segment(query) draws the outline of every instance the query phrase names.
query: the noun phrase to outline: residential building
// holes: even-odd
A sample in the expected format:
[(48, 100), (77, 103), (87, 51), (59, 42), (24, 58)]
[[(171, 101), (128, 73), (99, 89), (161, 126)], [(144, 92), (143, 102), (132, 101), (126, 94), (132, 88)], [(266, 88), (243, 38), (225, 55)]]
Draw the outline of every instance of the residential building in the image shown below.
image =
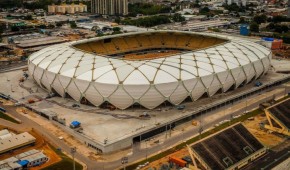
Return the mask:
[(48, 13), (57, 13), (64, 14), (68, 13), (69, 14), (80, 13), (87, 12), (87, 5), (85, 5), (81, 3), (79, 4), (73, 4), (67, 5), (69, 4), (53, 5), (49, 5), (48, 8)]
[(94, 13), (104, 15), (127, 15), (128, 13), (128, 0), (92, 0), (91, 3), (92, 13)]

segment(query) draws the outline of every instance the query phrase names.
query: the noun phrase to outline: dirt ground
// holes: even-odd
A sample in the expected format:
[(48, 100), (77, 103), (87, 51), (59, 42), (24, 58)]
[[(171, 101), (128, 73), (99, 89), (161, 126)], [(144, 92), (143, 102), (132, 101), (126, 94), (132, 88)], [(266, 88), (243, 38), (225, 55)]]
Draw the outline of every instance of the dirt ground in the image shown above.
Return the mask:
[(181, 158), (185, 156), (189, 156), (189, 153), (186, 147), (182, 149), (177, 151), (176, 152), (162, 158), (151, 163), (147, 166), (146, 165), (143, 169), (142, 167), (142, 170), (146, 170), (150, 168), (153, 168), (160, 169), (160, 166), (163, 164), (167, 164), (169, 160), (170, 155), (172, 157), (174, 157)]
[(11, 101), (9, 100), (7, 100), (0, 98), (0, 101), (1, 103), (2, 101), (3, 105), (11, 106), (15, 104)]
[(61, 158), (52, 150), (48, 144), (46, 144), (41, 148), (43, 152), (43, 153), (49, 157), (49, 159), (46, 163), (41, 165), (37, 167), (33, 167), (29, 169), (31, 170), (37, 170), (47, 167), (60, 161), (61, 161)]
[(70, 40), (71, 41), (79, 40), (81, 38), (80, 35), (74, 34), (70, 34), (69, 36), (68, 34), (66, 38)]
[(282, 49), (276, 50), (272, 50), (272, 52), (275, 59), (275, 57), (278, 58), (290, 58), (290, 46), (288, 45), (283, 45), (286, 46)]
[[(259, 124), (261, 122), (266, 120), (266, 118), (265, 114), (261, 114), (254, 117), (254, 120), (247, 120), (243, 122), (243, 125), (266, 147), (270, 148), (277, 145), (285, 140), (285, 139), (277, 135), (272, 133), (268, 133), (267, 131), (263, 130), (260, 129)], [(169, 155), (153, 162), (152, 162), (147, 166), (143, 168), (142, 169), (142, 170), (146, 170), (149, 168), (154, 168), (159, 169), (162, 164), (167, 164), (170, 156), (174, 156), (180, 158), (184, 157), (185, 156), (189, 156), (189, 153), (186, 147), (182, 149), (177, 151), (176, 152)]]
[(55, 135), (55, 136), (59, 137), (61, 136), (66, 144), (70, 146), (76, 146), (78, 151), (79, 152), (80, 152), (84, 155), (94, 160), (98, 160), (100, 157), (100, 156), (96, 154), (79, 141), (76, 139), (71, 135), (67, 133), (57, 126), (48, 121), (44, 120), (35, 113), (22, 107), (23, 108), (18, 108), (17, 111), (18, 113), (25, 114), (27, 117), (36, 122), (40, 125), (44, 127), (49, 131)]
[(259, 122), (260, 123), (267, 120), (265, 114), (261, 114), (254, 117), (254, 120), (247, 120), (243, 123), (248, 130), (265, 146), (270, 148), (277, 145), (278, 144), (284, 141), (284, 138), (281, 137), (273, 133), (269, 133), (269, 132), (265, 130), (261, 130), (259, 126)]

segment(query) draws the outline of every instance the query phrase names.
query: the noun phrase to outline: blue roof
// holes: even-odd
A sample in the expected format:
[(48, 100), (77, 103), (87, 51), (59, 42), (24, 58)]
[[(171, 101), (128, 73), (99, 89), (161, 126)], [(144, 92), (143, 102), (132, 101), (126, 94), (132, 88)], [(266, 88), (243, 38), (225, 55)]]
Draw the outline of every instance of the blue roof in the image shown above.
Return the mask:
[(73, 121), (70, 123), (74, 126), (79, 126), (81, 123), (77, 121)]
[(261, 38), (266, 41), (274, 41), (274, 38), (265, 37)]
[(30, 162), (27, 160), (21, 160), (16, 163), (21, 164), (19, 165), (24, 166), (28, 164)]

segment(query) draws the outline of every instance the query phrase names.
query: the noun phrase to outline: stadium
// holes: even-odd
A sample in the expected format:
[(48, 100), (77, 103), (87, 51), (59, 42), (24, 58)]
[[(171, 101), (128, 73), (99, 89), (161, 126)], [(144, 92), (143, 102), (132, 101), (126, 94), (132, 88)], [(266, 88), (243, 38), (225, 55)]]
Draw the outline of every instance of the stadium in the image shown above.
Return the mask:
[(189, 98), (193, 101), (197, 100), (204, 95), (211, 96), (218, 92), (225, 92), (231, 89), (234, 89), (258, 78), (265, 74), (269, 68), (272, 54), (270, 50), (254, 42), (241, 38), (221, 35), (202, 33), (171, 31), (149, 31), (145, 32), (129, 33), (95, 38), (60, 44), (48, 47), (33, 54), (29, 57), (28, 64), (30, 73), (39, 86), (46, 90), (57, 94), (63, 97), (70, 97), (79, 102), (83, 103), (85, 102), (95, 106), (100, 106), (105, 103), (109, 103), (114, 106), (120, 109), (125, 109), (134, 105), (140, 105), (148, 109), (153, 109), (165, 102), (169, 102), (174, 105), (178, 105)]

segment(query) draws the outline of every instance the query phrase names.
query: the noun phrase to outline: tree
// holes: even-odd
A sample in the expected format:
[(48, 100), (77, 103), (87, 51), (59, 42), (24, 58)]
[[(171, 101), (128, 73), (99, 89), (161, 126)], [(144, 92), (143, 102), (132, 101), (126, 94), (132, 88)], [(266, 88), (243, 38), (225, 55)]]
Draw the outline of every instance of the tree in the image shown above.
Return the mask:
[(44, 24), (42, 24), (37, 27), (41, 29), (46, 29), (48, 27)]
[(286, 25), (277, 24), (273, 23), (270, 23), (266, 28), (270, 31), (276, 32), (279, 33), (287, 33), (289, 31), (289, 27)]
[(24, 17), (24, 20), (33, 20), (33, 19), (32, 15), (28, 15)]
[(287, 33), (289, 31), (289, 27), (286, 25), (282, 25), (281, 27), (282, 33)]
[(57, 22), (56, 25), (57, 27), (61, 27), (63, 24), (61, 22)]
[(0, 26), (0, 42), (2, 42), (2, 34), (4, 31), (3, 27), (2, 26), (1, 24)]
[(20, 30), (19, 27), (15, 26), (11, 26), (11, 30), (12, 32), (16, 32)]
[(55, 27), (55, 25), (51, 24), (50, 24), (46, 27), (50, 29), (56, 28)]
[(119, 27), (113, 27), (113, 34), (120, 34), (121, 32), (121, 28)]
[(129, 15), (132, 16), (139, 14), (149, 15), (153, 15), (161, 13), (169, 13), (171, 11), (171, 7), (170, 6), (162, 5), (157, 5), (150, 3), (137, 3), (131, 4), (131, 2), (128, 6)]
[(0, 37), (4, 31), (4, 25), (5, 24), (1, 25), (3, 24), (0, 24)]
[(196, 0), (194, 4), (192, 5), (190, 6), (194, 8), (199, 8), (200, 7), (199, 0)]
[(120, 32), (121, 30), (121, 28), (119, 27), (113, 27), (113, 32)]
[(120, 24), (121, 21), (120, 17), (116, 17), (115, 20), (116, 23)]
[(244, 17), (240, 17), (239, 23), (246, 23), (245, 18)]
[(254, 16), (253, 21), (257, 23), (258, 24), (265, 23), (267, 20), (267, 16), (264, 14), (260, 15), (258, 15)]
[(151, 17), (140, 18), (133, 20), (132, 20), (129, 18), (122, 20), (121, 23), (125, 25), (133, 25), (137, 26), (150, 27), (158, 25), (170, 23), (171, 22), (169, 18), (169, 16), (149, 16)]
[(185, 21), (185, 19), (181, 14), (175, 13), (172, 18), (174, 22), (180, 22)]
[(274, 27), (274, 32), (281, 33), (289, 32), (287, 31), (289, 30), (288, 26), (284, 25), (276, 24)]
[(287, 19), (287, 17), (279, 15), (278, 16), (274, 16), (272, 20), (274, 23), (285, 22), (290, 21), (290, 19)]
[(17, 7), (21, 7), (21, 0), (0, 0), (0, 7), (3, 8), (10, 8)]
[(77, 28), (77, 26), (75, 22), (73, 21), (71, 22), (70, 23), (70, 27), (73, 29)]
[(256, 22), (252, 22), (250, 25), (250, 31), (255, 32), (259, 32), (259, 26)]
[(210, 12), (210, 9), (208, 7), (204, 7), (200, 9), (199, 12), (200, 13), (202, 14), (206, 14)]

